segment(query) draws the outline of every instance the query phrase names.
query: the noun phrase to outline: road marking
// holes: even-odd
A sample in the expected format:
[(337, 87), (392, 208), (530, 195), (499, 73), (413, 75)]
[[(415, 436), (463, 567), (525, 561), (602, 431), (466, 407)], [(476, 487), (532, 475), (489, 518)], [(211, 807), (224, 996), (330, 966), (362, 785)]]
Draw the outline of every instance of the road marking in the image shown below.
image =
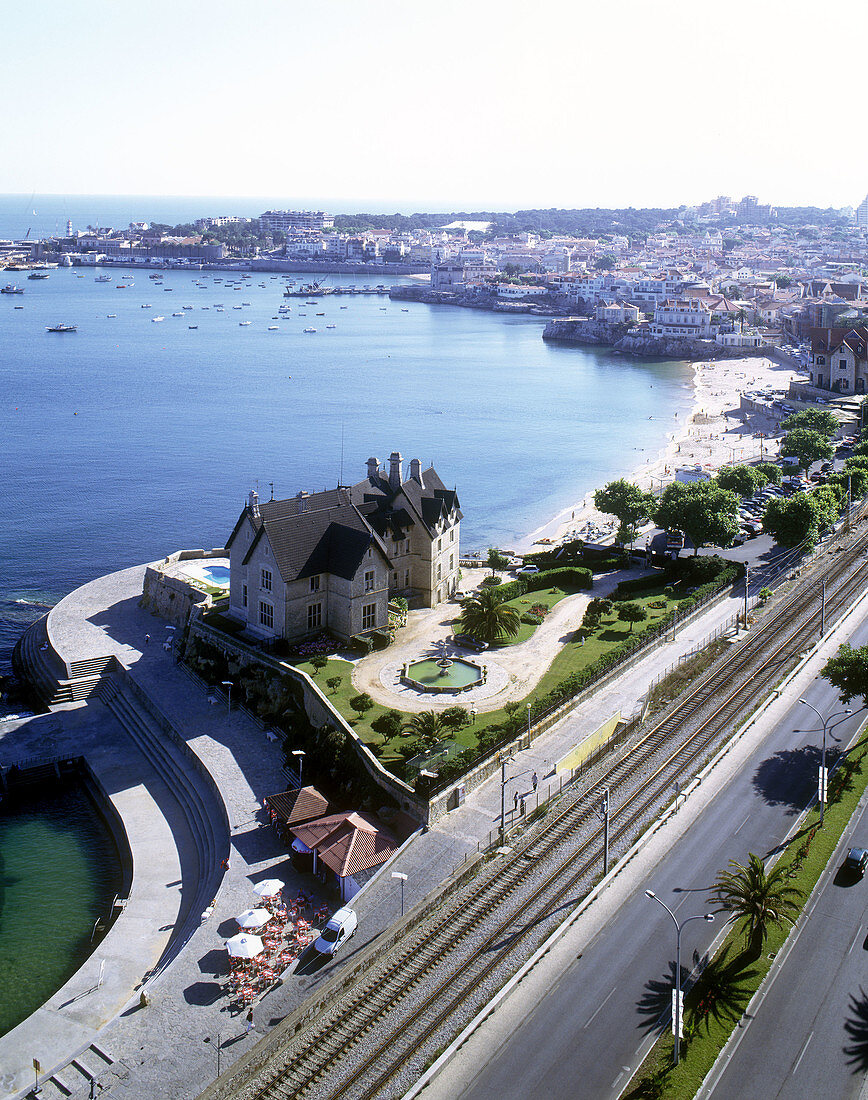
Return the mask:
[(583, 1027), (584, 1030), (590, 1025), (614, 993), (617, 987), (613, 987), (612, 989), (605, 999), (601, 1003)]
[(848, 955), (853, 949), (856, 945), (862, 935), (861, 926), (857, 930), (856, 935), (847, 953)]
[(749, 813), (744, 820), (735, 831), (732, 836), (736, 836), (741, 829), (750, 819), (751, 815)]
[(809, 1035), (795, 1064), (793, 1068), (793, 1074), (795, 1074), (802, 1059), (813, 1036), (814, 1032), (812, 1031)]

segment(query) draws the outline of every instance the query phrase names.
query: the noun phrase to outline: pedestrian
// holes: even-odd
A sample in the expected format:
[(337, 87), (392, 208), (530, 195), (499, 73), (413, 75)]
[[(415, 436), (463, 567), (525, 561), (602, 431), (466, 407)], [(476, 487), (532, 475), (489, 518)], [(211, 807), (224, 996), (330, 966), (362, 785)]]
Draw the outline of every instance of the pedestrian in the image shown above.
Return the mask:
[(146, 634), (144, 639), (145, 645), (148, 645), (150, 641), (150, 635)]
[(538, 777), (536, 772), (534, 771), (532, 778), (532, 785), (535, 792), (538, 785)]
[(526, 810), (525, 798), (523, 795), (520, 800), (520, 804), (521, 816), (525, 816)]
[(517, 791), (514, 794), (514, 810), (517, 811), (519, 802), (519, 795)]
[(245, 1034), (249, 1034), (253, 1029), (254, 1026), (253, 1009), (251, 1005), (246, 1015), (246, 1021)]

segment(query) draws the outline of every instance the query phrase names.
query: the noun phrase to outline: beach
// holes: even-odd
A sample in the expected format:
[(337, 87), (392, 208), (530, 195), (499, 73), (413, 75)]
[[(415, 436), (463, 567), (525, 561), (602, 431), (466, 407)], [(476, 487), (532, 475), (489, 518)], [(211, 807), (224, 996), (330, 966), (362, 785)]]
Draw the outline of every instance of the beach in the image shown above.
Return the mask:
[[(756, 416), (745, 422), (739, 414), (741, 394), (752, 389), (774, 388), (785, 391), (798, 373), (767, 358), (745, 358), (690, 363), (694, 373), (694, 401), (686, 416), (675, 416), (667, 444), (653, 457), (629, 469), (625, 466), (623, 478), (658, 495), (664, 486), (674, 480), (677, 467), (698, 465), (712, 474), (726, 464), (746, 462), (766, 456), (776, 457), (780, 442), (780, 427), (776, 421)], [(594, 493), (590, 492), (518, 542), (514, 550), (525, 554), (541, 544), (556, 543), (574, 535), (594, 541), (610, 540), (617, 525), (612, 516), (600, 512), (593, 504)]]

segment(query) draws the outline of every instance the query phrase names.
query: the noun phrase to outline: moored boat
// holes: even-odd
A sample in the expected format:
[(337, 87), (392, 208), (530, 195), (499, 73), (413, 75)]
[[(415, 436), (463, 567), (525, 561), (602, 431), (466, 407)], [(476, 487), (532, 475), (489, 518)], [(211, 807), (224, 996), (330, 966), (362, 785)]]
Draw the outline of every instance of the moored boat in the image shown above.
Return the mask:
[(73, 333), (77, 331), (77, 326), (73, 324), (57, 323), (57, 324), (46, 329), (47, 332), (56, 333), (66, 333), (71, 332)]

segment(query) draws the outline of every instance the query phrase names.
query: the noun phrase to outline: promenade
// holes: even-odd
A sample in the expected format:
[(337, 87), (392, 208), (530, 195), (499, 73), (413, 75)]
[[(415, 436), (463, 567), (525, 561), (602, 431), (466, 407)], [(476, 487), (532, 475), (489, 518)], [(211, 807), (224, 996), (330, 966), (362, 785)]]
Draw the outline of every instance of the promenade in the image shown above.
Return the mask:
[[(390, 872), (406, 873), (405, 907), (408, 911), (461, 865), (499, 827), (500, 773), (469, 795), (465, 803), (410, 841), (352, 902), (359, 916), (359, 933), (350, 948), (325, 966), (302, 957), (303, 973), (291, 973), (255, 1006), (253, 1032), (246, 1034), (243, 1019), (231, 1015), (225, 986), (226, 965), (225, 938), (236, 930), (234, 915), (251, 906), (253, 884), (264, 877), (281, 877), (291, 893), (313, 881), (298, 875), (260, 812), (263, 796), (286, 788), (281, 748), (241, 711), (229, 711), (187, 676), (160, 643), (166, 624), (139, 607), (144, 565), (102, 577), (71, 594), (54, 609), (49, 625), (53, 647), (62, 659), (115, 655), (130, 682), (208, 771), (223, 806), (195, 768), (189, 769), (205, 806), (211, 806), (211, 867), (202, 866), (203, 854), (187, 819), (190, 810), (171, 798), (173, 787), (141, 753), (111, 711), (101, 702), (65, 705), (47, 715), (4, 724), (0, 738), (0, 761), (6, 764), (35, 752), (52, 755), (76, 749), (92, 762), (111, 756), (118, 771), (110, 793), (142, 789), (154, 792), (144, 813), (123, 816), (135, 852), (139, 832), (149, 833), (163, 818), (175, 841), (136, 861), (134, 894), (143, 875), (155, 875), (177, 892), (178, 871), (170, 863), (179, 860), (183, 885), (207, 901), (190, 914), (184, 937), (169, 962), (145, 983), (151, 1004), (139, 1008), (139, 999), (150, 956), (115, 978), (112, 1005), (86, 1016), (72, 1038), (66, 1029), (68, 990), (60, 990), (37, 1033), (28, 1020), (0, 1041), (0, 1077), (7, 1097), (18, 1096), (34, 1056), (65, 1081), (72, 1076), (65, 1062), (92, 1041), (109, 1054), (113, 1064), (99, 1073), (102, 1097), (195, 1097), (216, 1074), (218, 1040), (222, 1067), (252, 1047), (264, 1031), (293, 1010), (400, 917), (400, 891)], [(532, 805), (557, 786), (553, 764), (618, 710), (626, 717), (639, 708), (654, 678), (727, 622), (741, 605), (737, 597), (727, 597), (580, 704), (510, 765), (509, 796), (518, 791)], [(110, 934), (129, 946), (146, 942), (157, 955), (175, 923), (162, 909), (143, 907), (135, 922), (130, 911), (119, 918)], [(161, 781), (166, 796), (160, 815), (152, 810)], [(540, 676), (550, 659), (541, 648), (538, 659)], [(213, 893), (214, 909), (205, 920), (200, 917)], [(220, 862), (228, 854), (230, 867), (224, 872)]]

